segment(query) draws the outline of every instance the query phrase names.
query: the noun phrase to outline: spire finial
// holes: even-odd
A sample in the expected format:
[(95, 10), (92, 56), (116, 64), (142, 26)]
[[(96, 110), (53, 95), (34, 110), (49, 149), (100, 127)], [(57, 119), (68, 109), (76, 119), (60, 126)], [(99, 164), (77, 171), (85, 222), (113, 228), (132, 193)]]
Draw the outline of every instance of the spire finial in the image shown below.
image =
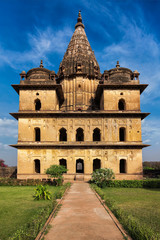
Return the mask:
[(79, 22), (83, 23), (82, 22), (81, 10), (79, 10), (78, 18), (77, 19), (77, 23)]
[(43, 66), (43, 62), (42, 59), (39, 67), (41, 68), (45, 67)]
[(77, 25), (76, 23), (75, 27), (76, 29), (79, 25), (80, 26), (84, 28), (84, 26), (82, 22), (81, 10), (79, 10), (77, 21)]
[(119, 68), (120, 67), (119, 62), (118, 60), (117, 63), (116, 68)]

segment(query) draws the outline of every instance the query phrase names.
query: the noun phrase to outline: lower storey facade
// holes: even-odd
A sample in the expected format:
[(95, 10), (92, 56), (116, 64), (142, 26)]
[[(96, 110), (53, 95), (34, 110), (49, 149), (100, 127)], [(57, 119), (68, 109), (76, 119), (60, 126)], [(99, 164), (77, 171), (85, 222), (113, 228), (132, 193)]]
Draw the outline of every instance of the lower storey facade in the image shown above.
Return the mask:
[(111, 168), (115, 174), (116, 179), (142, 179), (142, 149), (88, 149), (90, 148), (82, 149), (46, 149), (34, 148), (32, 149), (18, 149), (18, 164), (17, 179), (44, 179), (49, 177), (45, 174), (45, 170), (54, 164), (60, 165), (64, 165), (68, 169), (67, 174), (64, 174), (64, 178), (67, 180), (74, 180), (77, 175), (81, 174), (86, 181), (90, 179), (92, 173), (95, 169), (102, 168)]

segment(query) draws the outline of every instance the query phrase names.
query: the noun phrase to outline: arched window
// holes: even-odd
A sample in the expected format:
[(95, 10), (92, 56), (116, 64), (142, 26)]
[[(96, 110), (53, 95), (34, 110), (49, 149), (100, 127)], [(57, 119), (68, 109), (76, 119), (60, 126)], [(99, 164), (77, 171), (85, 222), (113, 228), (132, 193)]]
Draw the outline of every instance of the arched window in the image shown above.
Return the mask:
[(40, 173), (40, 160), (36, 159), (34, 161), (34, 167), (35, 173)]
[(93, 171), (97, 170), (95, 169), (100, 169), (101, 167), (101, 160), (99, 159), (94, 159), (93, 162)]
[(67, 170), (67, 163), (66, 159), (60, 159), (59, 161), (59, 165), (61, 165), (65, 167)]
[(35, 110), (37, 110), (37, 111), (41, 109), (41, 101), (38, 99), (36, 99), (35, 102)]
[(78, 128), (76, 131), (76, 141), (84, 141), (84, 133), (82, 128)]
[(119, 129), (119, 141), (126, 141), (126, 134), (125, 127), (124, 129), (123, 127)]
[(125, 100), (124, 99), (120, 99), (118, 105), (118, 109), (121, 110), (125, 110)]
[(67, 132), (65, 128), (61, 128), (59, 131), (59, 141), (67, 141)]
[(95, 128), (93, 131), (93, 141), (101, 141), (101, 136), (100, 129), (99, 128)]
[(126, 173), (127, 172), (126, 169), (126, 160), (125, 159), (121, 159), (120, 161), (119, 168), (119, 172), (122, 173)]
[(84, 173), (84, 161), (81, 159), (77, 159), (76, 162), (76, 173)]
[(40, 128), (35, 128), (35, 141), (40, 141), (41, 139), (40, 132)]

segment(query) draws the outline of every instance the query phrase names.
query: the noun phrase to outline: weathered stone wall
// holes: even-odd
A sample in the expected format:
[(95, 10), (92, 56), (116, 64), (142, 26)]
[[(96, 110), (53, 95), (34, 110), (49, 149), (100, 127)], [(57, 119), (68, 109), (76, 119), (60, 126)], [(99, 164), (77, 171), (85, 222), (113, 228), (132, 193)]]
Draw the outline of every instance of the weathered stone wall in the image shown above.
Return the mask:
[(0, 167), (0, 177), (16, 177), (17, 173), (17, 167)]
[(18, 149), (18, 176), (28, 175), (31, 178), (36, 178), (41, 174), (35, 173), (35, 169), (34, 160), (40, 160), (40, 173), (45, 175), (45, 170), (53, 164), (59, 164), (59, 159), (67, 159), (67, 164), (68, 174), (76, 174), (76, 160), (81, 159), (84, 161), (84, 174), (91, 174), (93, 171), (93, 159), (97, 159), (101, 160), (101, 168), (112, 168), (115, 173), (118, 174), (120, 173), (120, 160), (122, 159), (126, 160), (126, 173), (134, 175), (135, 174), (142, 174), (142, 149), (91, 149), (85, 148), (87, 149), (28, 149), (24, 150)]
[(140, 111), (140, 90), (104, 90), (104, 92), (101, 98), (101, 102), (100, 107), (101, 105), (101, 110), (118, 110), (118, 103), (120, 99), (123, 99), (125, 102), (125, 110), (136, 111)]
[(35, 100), (38, 99), (41, 101), (41, 111), (46, 110), (51, 110), (49, 111), (55, 110), (59, 110), (59, 105), (57, 96), (56, 91), (57, 90), (20, 90), (19, 95), (19, 110), (22, 111), (22, 110), (29, 111), (35, 111)]
[(93, 100), (95, 96), (95, 92), (98, 84), (98, 80), (94, 79), (90, 79), (80, 76), (81, 77), (76, 77), (72, 79), (64, 79), (61, 84), (64, 92), (64, 96), (65, 100), (62, 106), (61, 105), (61, 109), (70, 110), (77, 110), (79, 109), (84, 110), (91, 109), (91, 108), (93, 104)]
[(84, 130), (84, 141), (93, 141), (93, 131), (95, 128), (99, 128), (101, 132), (101, 141), (105, 141), (112, 142), (119, 141), (119, 128), (122, 127), (126, 128), (126, 141), (141, 141), (141, 118), (129, 118), (131, 119), (125, 118), (89, 118), (91, 119), (85, 118), (64, 118), (60, 118), (45, 118), (37, 119), (39, 118), (26, 119), (28, 118), (19, 119), (19, 123), (18, 140), (19, 142), (24, 141), (31, 141), (31, 142), (35, 141), (35, 133), (34, 128), (39, 127), (41, 130), (41, 141), (46, 142), (55, 141), (59, 141), (59, 131), (63, 126), (67, 131), (67, 141), (76, 141), (76, 129), (81, 128)]

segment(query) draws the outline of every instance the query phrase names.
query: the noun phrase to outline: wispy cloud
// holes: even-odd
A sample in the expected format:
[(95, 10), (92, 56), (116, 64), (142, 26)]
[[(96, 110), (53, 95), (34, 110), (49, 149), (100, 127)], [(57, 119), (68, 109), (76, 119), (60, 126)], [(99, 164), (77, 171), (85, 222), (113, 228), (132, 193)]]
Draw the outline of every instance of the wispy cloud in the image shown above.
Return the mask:
[[(123, 8), (123, 4), (115, 4), (115, 1), (104, 2), (102, 1), (97, 1), (96, 4), (91, 7), (93, 1), (82, 1), (86, 8), (90, 10), (96, 19), (101, 19), (100, 15), (103, 16), (103, 23), (107, 23), (102, 35), (102, 38), (106, 36), (111, 32), (112, 34), (111, 38), (106, 41), (106, 45), (103, 49), (98, 52), (94, 51), (96, 55), (102, 72), (107, 69), (114, 68), (118, 59), (121, 66), (129, 68), (133, 70), (137, 70), (141, 73), (140, 78), (141, 83), (148, 83), (150, 84), (142, 96), (142, 102), (145, 104), (149, 103), (155, 105), (153, 104), (157, 104), (157, 100), (160, 104), (159, 91), (160, 93), (160, 43), (157, 37), (155, 32), (153, 32), (149, 25), (145, 17), (144, 11), (141, 7), (141, 5), (135, 2), (129, 1), (126, 2), (125, 7), (129, 4), (130, 6), (127, 11)], [(101, 28), (101, 21), (96, 21), (96, 28), (99, 29)]]
[[(18, 136), (18, 122), (15, 120), (5, 118), (3, 119), (0, 118), (0, 137), (10, 137), (17, 138)], [(5, 147), (5, 144), (4, 145)]]
[(0, 149), (3, 150), (8, 150), (6, 151), (11, 150), (12, 150), (11, 147), (10, 147), (6, 144), (0, 142)]
[[(49, 27), (44, 30), (38, 29), (40, 28), (35, 27), (35, 32), (33, 33), (28, 33), (27, 36), (28, 41), (29, 45), (29, 49), (22, 51), (23, 52), (6, 49), (4, 49), (0, 44), (0, 66), (4, 66), (4, 64), (6, 64), (15, 69), (19, 69), (23, 68), (28, 64), (33, 64), (33, 62), (35, 67), (39, 63), (41, 58), (45, 59), (45, 63), (48, 65), (51, 65), (48, 55), (54, 54), (55, 53), (60, 55), (64, 54), (65, 51), (70, 38), (73, 32), (69, 27), (65, 27), (64, 29), (55, 31), (51, 28)], [(53, 67), (53, 62), (52, 65)]]
[(157, 119), (151, 118), (149, 119), (144, 119), (142, 122), (142, 135), (143, 141), (144, 143), (148, 143), (153, 145), (157, 145), (158, 141), (159, 143), (160, 135), (160, 127), (159, 120)]

